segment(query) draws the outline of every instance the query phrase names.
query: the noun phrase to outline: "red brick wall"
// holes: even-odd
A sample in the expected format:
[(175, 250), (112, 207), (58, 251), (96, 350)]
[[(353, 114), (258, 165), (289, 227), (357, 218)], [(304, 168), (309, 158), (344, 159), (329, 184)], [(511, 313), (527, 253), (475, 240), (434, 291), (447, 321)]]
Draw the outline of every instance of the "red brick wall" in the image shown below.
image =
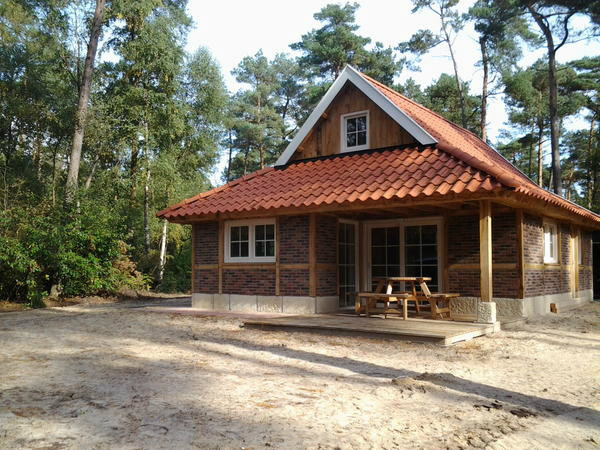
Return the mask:
[(592, 258), (592, 233), (583, 230), (580, 232), (582, 261), (582, 266), (579, 267), (579, 288), (580, 290), (593, 288), (593, 280), (591, 267), (593, 263)]
[(275, 295), (275, 270), (265, 269), (237, 269), (223, 269), (223, 292), (230, 294), (255, 295)]
[(194, 288), (193, 293), (214, 293), (218, 292), (218, 269), (194, 269)]
[[(194, 243), (193, 265), (218, 265), (218, 222), (204, 222), (192, 226), (192, 230)], [(193, 269), (193, 292), (198, 293), (211, 293), (218, 292), (218, 269)]]
[(541, 218), (527, 215), (524, 215), (524, 230), (523, 234), (524, 246), (524, 258), (526, 263), (543, 264), (543, 235), (542, 222)]
[(461, 264), (479, 264), (479, 216), (455, 216), (448, 219), (448, 265)]
[(280, 295), (285, 296), (309, 296), (309, 269), (280, 269)]
[[(556, 294), (570, 292), (570, 272), (554, 265), (552, 269), (548, 269), (544, 270), (536, 268), (525, 269), (524, 279), (525, 279), (524, 293), (525, 297)], [(541, 217), (526, 215), (524, 217), (524, 247), (525, 263), (544, 265), (543, 222)], [(560, 264), (567, 265), (571, 263), (571, 250), (570, 241), (571, 233), (570, 226), (558, 223), (557, 227), (560, 234), (558, 239), (560, 250)]]
[(336, 217), (323, 215), (316, 217), (316, 260), (317, 264), (327, 264), (327, 268), (321, 268), (317, 267), (317, 283), (316, 296), (334, 296), (338, 295), (337, 279), (337, 225), (338, 221)]
[[(448, 265), (460, 264), (479, 265), (479, 216), (455, 216), (449, 218), (448, 227)], [(517, 264), (517, 238), (516, 219), (514, 214), (503, 214), (492, 216), (492, 257), (494, 263), (508, 263)], [(480, 269), (466, 269), (462, 268), (448, 270), (448, 279), (449, 285), (446, 290), (452, 292), (457, 292), (465, 296), (480, 296)], [(493, 297), (517, 298), (518, 294), (518, 271), (514, 269), (493, 270)]]
[(218, 264), (218, 222), (205, 222), (203, 223), (192, 225), (192, 232), (194, 235), (194, 264), (201, 265)]
[(302, 216), (282, 216), (279, 221), (279, 225), (278, 234), (280, 247), (279, 251), (281, 264), (301, 264), (308, 263), (309, 230), (309, 218), (306, 214)]
[[(337, 218), (330, 216), (316, 216), (316, 263), (323, 265), (317, 271), (317, 296), (337, 296), (337, 270), (336, 266), (337, 256)], [(308, 264), (309, 240), (309, 216), (284, 216), (280, 218), (277, 233), (281, 264)], [(232, 268), (224, 267), (222, 281), (223, 293), (249, 295), (275, 295), (276, 273), (274, 269)], [(218, 222), (209, 222), (193, 226), (195, 244), (194, 265), (203, 265), (218, 264)], [(280, 270), (280, 295), (289, 296), (309, 296), (309, 272), (307, 268)], [(194, 292), (211, 293), (218, 293), (218, 269), (194, 269)]]

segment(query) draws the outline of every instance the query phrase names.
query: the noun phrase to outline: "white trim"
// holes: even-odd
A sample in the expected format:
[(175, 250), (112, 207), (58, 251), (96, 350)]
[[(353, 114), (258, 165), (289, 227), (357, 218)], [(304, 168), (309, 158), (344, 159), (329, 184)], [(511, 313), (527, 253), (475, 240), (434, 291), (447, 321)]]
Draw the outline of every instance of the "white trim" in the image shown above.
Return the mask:
[[(543, 258), (545, 264), (553, 264), (558, 263), (558, 247), (559, 243), (558, 236), (558, 224), (554, 221), (543, 218), (543, 223), (542, 229), (543, 233)], [(547, 255), (546, 236), (546, 226), (551, 227), (554, 232), (550, 232), (554, 253), (553, 255)]]
[[(370, 117), (369, 110), (365, 110), (361, 111), (353, 112), (349, 113), (340, 115), (340, 153), (352, 152), (357, 151), (365, 150), (370, 148), (370, 141), (369, 137), (370, 131)], [(354, 118), (361, 117), (366, 116), (366, 141), (364, 145), (357, 145), (353, 147), (348, 148), (346, 145), (347, 137), (347, 133), (346, 120)]]
[(350, 66), (348, 64), (326, 93), (297, 133), (275, 164), (277, 166), (285, 165), (308, 134), (313, 128), (340, 91), (346, 82), (349, 81), (381, 108), (407, 132), (422, 145), (429, 145), (437, 142), (426, 130), (419, 125), (388, 98), (376, 88), (372, 84), (362, 77), (360, 73)]
[[(269, 263), (277, 261), (276, 260), (278, 240), (276, 222), (274, 218), (267, 218), (263, 219), (241, 220), (235, 220), (225, 221), (224, 242), (224, 262), (229, 263)], [(254, 255), (255, 251), (255, 225), (274, 225), (274, 256), (258, 257)], [(235, 227), (238, 226), (248, 226), (249, 257), (231, 257), (230, 254), (231, 247), (230, 246), (231, 227)]]
[(367, 291), (370, 291), (372, 287), (371, 262), (371, 229), (379, 227), (400, 227), (400, 276), (405, 276), (405, 246), (404, 227), (414, 225), (437, 225), (437, 248), (438, 270), (438, 291), (443, 292), (446, 287), (443, 284), (443, 269), (446, 263), (444, 259), (443, 250), (444, 246), (443, 239), (443, 224), (444, 218), (440, 216), (434, 216), (430, 217), (405, 218), (364, 221), (364, 254), (367, 258), (364, 258), (363, 275), (364, 286)]

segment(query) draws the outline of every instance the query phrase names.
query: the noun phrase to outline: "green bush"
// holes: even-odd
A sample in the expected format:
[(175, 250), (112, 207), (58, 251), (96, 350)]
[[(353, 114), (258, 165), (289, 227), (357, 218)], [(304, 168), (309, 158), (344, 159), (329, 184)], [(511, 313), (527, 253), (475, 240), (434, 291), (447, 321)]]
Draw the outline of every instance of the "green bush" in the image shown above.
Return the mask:
[(111, 209), (97, 205), (82, 205), (79, 211), (71, 212), (42, 207), (25, 211), (0, 212), (0, 298), (15, 301), (26, 301), (37, 307), (53, 285), (60, 286), (64, 296), (77, 296), (111, 292), (123, 286), (141, 289), (147, 286), (147, 280), (138, 272), (127, 256), (127, 247), (120, 238), (124, 233), (120, 219)]

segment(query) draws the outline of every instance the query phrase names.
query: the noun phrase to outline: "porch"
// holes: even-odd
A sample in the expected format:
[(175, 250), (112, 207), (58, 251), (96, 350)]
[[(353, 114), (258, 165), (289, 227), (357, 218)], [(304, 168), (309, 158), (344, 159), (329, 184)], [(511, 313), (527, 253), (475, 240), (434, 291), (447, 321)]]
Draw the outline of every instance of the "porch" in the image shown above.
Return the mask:
[(337, 335), (366, 336), (373, 338), (392, 339), (399, 339), (411, 341), (436, 343), (445, 346), (493, 333), (500, 330), (500, 323), (490, 324), (459, 322), (413, 318), (406, 319), (392, 318), (385, 319), (377, 317), (368, 318), (342, 314), (327, 314), (329, 315), (298, 316), (254, 318), (244, 321), (244, 327), (257, 329), (283, 331), (305, 331), (325, 334), (332, 333)]

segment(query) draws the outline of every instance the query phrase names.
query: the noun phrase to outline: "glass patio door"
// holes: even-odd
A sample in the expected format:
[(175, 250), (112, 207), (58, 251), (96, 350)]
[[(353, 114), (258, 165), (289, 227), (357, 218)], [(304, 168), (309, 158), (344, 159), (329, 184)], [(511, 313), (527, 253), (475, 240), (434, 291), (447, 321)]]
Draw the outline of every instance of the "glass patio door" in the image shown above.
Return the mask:
[[(377, 283), (375, 279), (381, 277), (405, 276), (410, 277), (430, 277), (431, 281), (427, 282), (428, 286), (432, 292), (439, 291), (440, 286), (439, 277), (439, 251), (438, 224), (427, 223), (419, 224), (408, 222), (398, 221), (397, 224), (387, 224), (379, 226), (375, 223), (369, 227), (370, 249), (370, 278), (372, 291), (376, 288)], [(405, 288), (400, 284), (401, 289)]]
[(400, 253), (400, 227), (396, 226), (390, 227), (381, 227), (371, 228), (371, 275), (372, 289), (374, 290), (377, 284), (374, 279), (378, 277), (389, 277), (401, 275)]
[(404, 227), (405, 267), (405, 276), (416, 277), (430, 277), (431, 279), (427, 284), (431, 292), (437, 292), (439, 287), (438, 274), (438, 260), (437, 225), (417, 225)]
[(338, 230), (338, 268), (339, 290), (339, 303), (340, 307), (348, 307), (354, 305), (355, 295), (358, 289), (357, 283), (358, 235), (358, 224), (349, 222), (340, 222)]

